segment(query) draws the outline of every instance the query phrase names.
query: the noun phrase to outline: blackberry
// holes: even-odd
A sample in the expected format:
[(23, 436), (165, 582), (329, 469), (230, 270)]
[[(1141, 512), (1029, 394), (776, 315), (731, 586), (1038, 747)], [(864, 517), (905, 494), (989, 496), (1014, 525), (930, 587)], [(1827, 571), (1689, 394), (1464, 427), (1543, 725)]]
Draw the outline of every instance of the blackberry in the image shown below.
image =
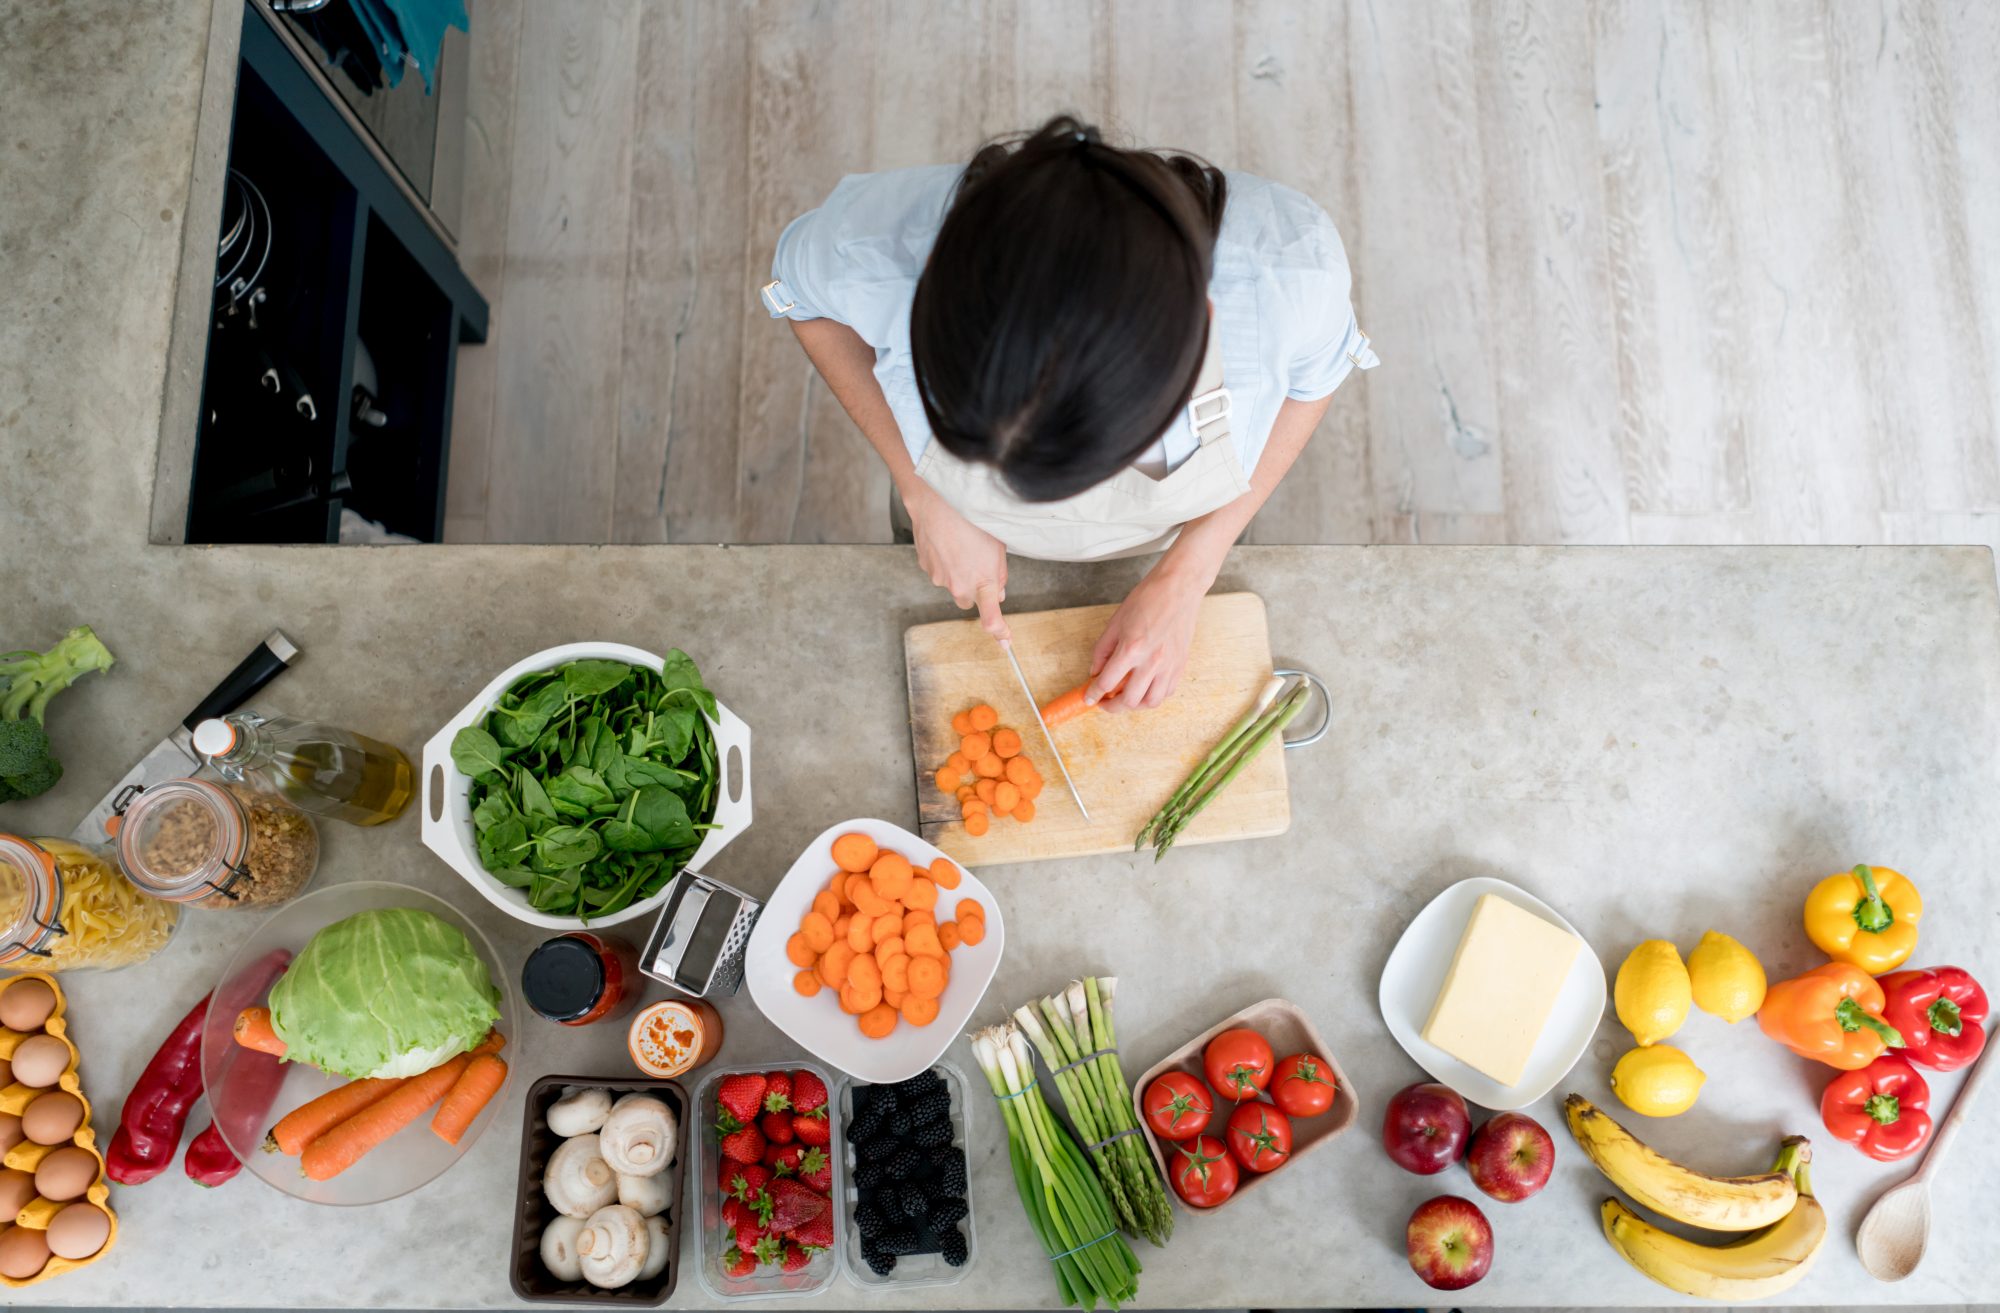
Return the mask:
[[(884, 1123), (888, 1110), (885, 1100), (870, 1090), (870, 1097), (856, 1105), (856, 1110), (849, 1123), (848, 1138), (853, 1142), (858, 1143), (873, 1139)], [(860, 1097), (861, 1091), (857, 1090), (855, 1096)]]
[(899, 1100), (908, 1100), (928, 1093), (933, 1090), (944, 1090), (944, 1081), (942, 1076), (934, 1067), (897, 1083), (891, 1088)]
[(942, 1158), (935, 1156), (931, 1159), (933, 1174), (927, 1184), (928, 1191), (937, 1197), (964, 1196), (967, 1192), (967, 1173), (965, 1161), (961, 1152), (954, 1148), (945, 1148)]
[(969, 1259), (969, 1247), (964, 1234), (955, 1227), (940, 1237), (940, 1252), (944, 1262), (953, 1267), (963, 1267)]
[(868, 1243), (877, 1240), (889, 1226), (889, 1219), (878, 1205), (871, 1201), (862, 1201), (855, 1209), (853, 1220), (865, 1247)]
[(941, 1084), (915, 1097), (905, 1097), (900, 1102), (902, 1112), (910, 1125), (921, 1126), (935, 1122), (948, 1122), (950, 1113), (950, 1091)]
[(919, 1146), (929, 1148), (942, 1147), (950, 1144), (955, 1134), (949, 1120), (940, 1120), (919, 1124), (910, 1135), (911, 1142)]
[(879, 1248), (889, 1255), (905, 1255), (917, 1252), (920, 1242), (916, 1231), (908, 1226), (900, 1226), (886, 1232), (879, 1242)]
[(947, 1196), (931, 1199), (923, 1219), (925, 1227), (934, 1234), (939, 1235), (952, 1228), (969, 1213), (969, 1205), (963, 1197)]
[(863, 1246), (863, 1257), (870, 1270), (876, 1275), (886, 1277), (894, 1270), (897, 1260), (894, 1254), (875, 1246)]
[(922, 1220), (930, 1206), (930, 1200), (924, 1189), (915, 1182), (904, 1182), (896, 1188), (894, 1197), (898, 1208), (903, 1216), (913, 1221)]
[(913, 1146), (903, 1145), (885, 1160), (885, 1168), (888, 1178), (899, 1181), (908, 1180), (920, 1172), (924, 1164), (924, 1157), (921, 1150)]
[(854, 1173), (854, 1183), (858, 1189), (869, 1189), (882, 1183), (886, 1178), (886, 1166), (881, 1158), (858, 1157)]

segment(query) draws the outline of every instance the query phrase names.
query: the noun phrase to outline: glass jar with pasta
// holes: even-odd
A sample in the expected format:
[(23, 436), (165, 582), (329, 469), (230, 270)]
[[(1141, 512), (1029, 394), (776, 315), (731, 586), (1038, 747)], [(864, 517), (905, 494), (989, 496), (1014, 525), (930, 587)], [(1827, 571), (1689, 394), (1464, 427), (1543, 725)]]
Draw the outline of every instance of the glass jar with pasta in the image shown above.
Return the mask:
[(49, 971), (120, 968), (148, 959), (166, 945), (178, 924), (179, 908), (141, 895), (103, 852), (64, 840), (0, 835), (0, 967)]

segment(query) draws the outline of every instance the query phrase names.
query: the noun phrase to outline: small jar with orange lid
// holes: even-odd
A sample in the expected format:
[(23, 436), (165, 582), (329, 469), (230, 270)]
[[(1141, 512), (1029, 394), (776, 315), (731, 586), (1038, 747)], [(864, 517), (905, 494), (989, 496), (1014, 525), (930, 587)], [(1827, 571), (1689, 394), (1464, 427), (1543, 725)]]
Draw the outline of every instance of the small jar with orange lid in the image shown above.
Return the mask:
[(724, 1036), (723, 1023), (717, 1010), (705, 1000), (691, 997), (650, 1004), (635, 1015), (628, 1029), (628, 1052), (639, 1069), (654, 1078), (675, 1078), (709, 1063), (720, 1053)]
[(169, 942), (180, 920), (178, 908), (142, 896), (102, 851), (64, 840), (0, 834), (0, 969), (23, 970), (115, 969), (148, 960)]

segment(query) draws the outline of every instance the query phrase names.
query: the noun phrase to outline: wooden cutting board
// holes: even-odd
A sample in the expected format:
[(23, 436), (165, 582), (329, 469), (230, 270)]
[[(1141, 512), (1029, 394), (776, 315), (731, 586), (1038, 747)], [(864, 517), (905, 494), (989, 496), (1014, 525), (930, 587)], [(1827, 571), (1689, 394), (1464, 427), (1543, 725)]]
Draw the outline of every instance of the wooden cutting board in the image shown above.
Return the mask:
[[(1255, 593), (1208, 596), (1202, 605), (1188, 666), (1175, 695), (1157, 709), (1124, 713), (1088, 712), (1053, 731), (1093, 820), (1086, 823), (1068, 792), (1002, 650), (972, 619), (925, 624), (906, 630), (905, 645), (921, 835), (969, 867), (1131, 850), (1136, 834), (1230, 727), (1247, 711), (1273, 670), (1265, 606)], [(1016, 728), (1045, 783), (1032, 823), (996, 816), (987, 834), (974, 838), (961, 825), (959, 801), (937, 789), (934, 774), (958, 746), (951, 717), (982, 701), (995, 707), (1002, 725)], [(1115, 607), (1107, 605), (1008, 615), (1016, 655), (1038, 698), (1044, 702), (1088, 679), (1090, 653)], [(1289, 827), (1289, 799), (1283, 749), (1271, 744), (1181, 834), (1178, 845), (1278, 835)]]

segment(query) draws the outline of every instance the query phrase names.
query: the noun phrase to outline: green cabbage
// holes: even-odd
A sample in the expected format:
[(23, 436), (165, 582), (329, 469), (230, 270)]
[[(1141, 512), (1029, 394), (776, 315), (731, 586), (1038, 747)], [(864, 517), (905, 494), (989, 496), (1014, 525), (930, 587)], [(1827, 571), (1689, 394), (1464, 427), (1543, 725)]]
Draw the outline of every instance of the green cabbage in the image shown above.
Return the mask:
[(427, 911), (397, 908), (366, 911), (325, 927), (314, 936), (269, 993), (273, 1028), (287, 1046), (287, 1057), (347, 1078), (411, 1076), (480, 1044), (498, 1017), (499, 993), (480, 957), (461, 931)]

